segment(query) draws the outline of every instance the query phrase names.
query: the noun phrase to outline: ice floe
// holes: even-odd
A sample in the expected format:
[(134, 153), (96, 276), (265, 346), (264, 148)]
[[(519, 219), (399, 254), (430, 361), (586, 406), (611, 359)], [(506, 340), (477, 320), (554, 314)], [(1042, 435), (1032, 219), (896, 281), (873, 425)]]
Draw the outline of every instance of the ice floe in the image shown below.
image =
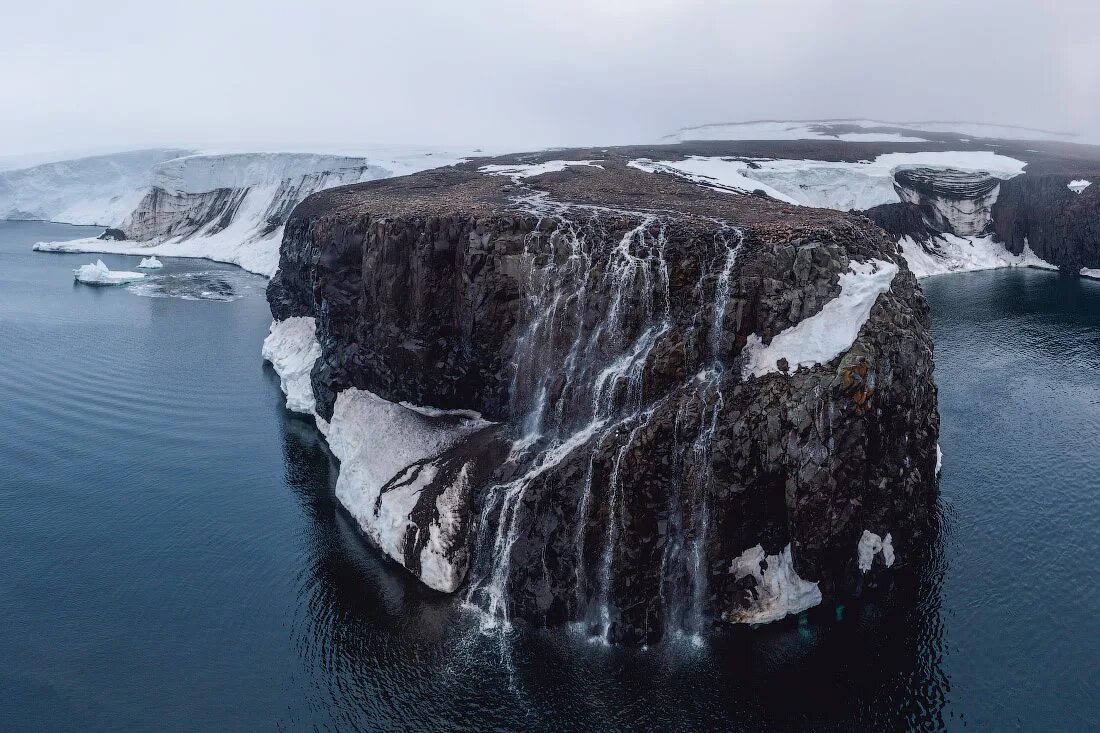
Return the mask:
[(142, 258), (140, 262), (137, 266), (140, 269), (159, 269), (163, 267), (163, 263), (154, 256)]
[(747, 550), (734, 560), (730, 570), (738, 580), (751, 575), (757, 580), (752, 592), (752, 600), (748, 607), (734, 610), (727, 614), (728, 620), (741, 623), (758, 624), (770, 623), (792, 614), (796, 614), (819, 604), (823, 598), (817, 583), (802, 579), (795, 571), (790, 543), (777, 555), (767, 555), (760, 544)]
[(1100, 269), (1082, 267), (1079, 272), (1081, 276), (1092, 279), (1100, 279)]
[(857, 545), (857, 563), (861, 572), (866, 573), (872, 568), (875, 555), (881, 554), (886, 567), (892, 567), (895, 558), (891, 534), (887, 533), (884, 538), (865, 529)]
[(76, 280), (84, 284), (107, 286), (125, 284), (141, 280), (147, 276), (143, 273), (124, 271), (111, 271), (100, 259), (93, 263), (87, 264), (73, 270)]
[(866, 262), (851, 262), (849, 271), (841, 274), (839, 281), (841, 292), (837, 297), (825, 304), (822, 310), (774, 336), (769, 345), (764, 345), (760, 336), (754, 333), (748, 337), (744, 351), (743, 376), (760, 376), (779, 371), (778, 360), (786, 359), (791, 373), (800, 367), (826, 363), (851, 348), (880, 294), (888, 291), (899, 268), (893, 263), (881, 260), (870, 260)]

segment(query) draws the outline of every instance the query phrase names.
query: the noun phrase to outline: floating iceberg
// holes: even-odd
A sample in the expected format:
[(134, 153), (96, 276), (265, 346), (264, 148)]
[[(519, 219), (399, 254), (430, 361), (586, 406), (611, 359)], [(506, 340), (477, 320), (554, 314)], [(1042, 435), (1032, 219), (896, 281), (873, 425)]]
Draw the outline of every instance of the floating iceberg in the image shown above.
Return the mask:
[(122, 271), (111, 271), (100, 259), (96, 263), (84, 265), (74, 270), (75, 279), (80, 282), (91, 285), (119, 285), (137, 281), (145, 278), (145, 274), (136, 272)]
[(140, 269), (158, 269), (163, 267), (163, 263), (154, 256), (143, 258), (137, 266)]
[(748, 606), (730, 611), (726, 615), (727, 619), (734, 622), (754, 624), (770, 623), (789, 615), (797, 614), (821, 603), (822, 597), (818, 583), (801, 578), (795, 570), (790, 543), (777, 555), (767, 555), (762, 546), (758, 544), (733, 560), (730, 570), (738, 581), (750, 575), (756, 579)]

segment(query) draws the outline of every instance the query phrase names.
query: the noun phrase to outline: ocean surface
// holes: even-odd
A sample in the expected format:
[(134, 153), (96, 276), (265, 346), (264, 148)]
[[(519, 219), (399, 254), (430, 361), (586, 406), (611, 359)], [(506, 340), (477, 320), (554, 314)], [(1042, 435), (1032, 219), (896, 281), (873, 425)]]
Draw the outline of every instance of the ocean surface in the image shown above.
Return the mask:
[[(644, 651), (609, 648), (570, 630), (518, 629), (505, 636), (480, 631), (478, 614), (420, 586), (369, 547), (332, 496), (337, 468), (311, 423), (286, 413), (275, 374), (260, 362), (260, 345), (270, 322), (261, 279), (207, 261), (163, 258), (166, 267), (136, 287), (95, 288), (72, 283), (72, 269), (98, 256), (33, 253), (33, 242), (88, 236), (94, 229), (31, 222), (0, 222), (0, 721), (0, 731), (603, 731), (1098, 730), (1100, 719), (1100, 283), (1047, 272), (1011, 270), (940, 277), (923, 282), (933, 306), (943, 429), (942, 526), (936, 547), (898, 572), (895, 584), (844, 608), (819, 608), (798, 619), (696, 641), (675, 636)], [(102, 255), (112, 269), (133, 269), (139, 257)]]

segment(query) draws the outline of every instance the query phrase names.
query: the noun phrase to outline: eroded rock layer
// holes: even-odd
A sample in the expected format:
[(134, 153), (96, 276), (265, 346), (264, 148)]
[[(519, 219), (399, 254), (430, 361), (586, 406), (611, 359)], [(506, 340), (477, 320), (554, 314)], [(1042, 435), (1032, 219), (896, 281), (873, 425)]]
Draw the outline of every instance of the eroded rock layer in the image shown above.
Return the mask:
[[(376, 543), (421, 578), (425, 557), (463, 595), (497, 619), (524, 619), (542, 625), (578, 620), (614, 641), (653, 640), (669, 628), (700, 630), (717, 621), (767, 622), (857, 589), (865, 572), (858, 549), (865, 532), (892, 539), (890, 562), (922, 542), (934, 509), (938, 424), (927, 304), (888, 236), (865, 218), (708, 191), (668, 175), (642, 173), (610, 157), (583, 165), (547, 165), (524, 174), (488, 175), (470, 165), (322, 192), (300, 204), (287, 222), (278, 272), (267, 291), (274, 318), (313, 317), (321, 355), (310, 374), (319, 423), (349, 456), (354, 454), (333, 419), (347, 423), (349, 400), (379, 399), (439, 420), (477, 420), (438, 455), (425, 454), (377, 488), (378, 470), (343, 464), (342, 471), (371, 477), (344, 487), (341, 499)], [(355, 446), (396, 441), (385, 424), (359, 424)], [(384, 507), (386, 492), (405, 491), (400, 517)]]
[(990, 227), (992, 207), (997, 198), (1001, 181), (987, 173), (943, 168), (932, 168), (922, 167), (898, 170), (894, 176), (895, 189), (903, 202), (921, 207), (930, 227), (938, 231), (964, 236), (974, 236), (982, 234)]

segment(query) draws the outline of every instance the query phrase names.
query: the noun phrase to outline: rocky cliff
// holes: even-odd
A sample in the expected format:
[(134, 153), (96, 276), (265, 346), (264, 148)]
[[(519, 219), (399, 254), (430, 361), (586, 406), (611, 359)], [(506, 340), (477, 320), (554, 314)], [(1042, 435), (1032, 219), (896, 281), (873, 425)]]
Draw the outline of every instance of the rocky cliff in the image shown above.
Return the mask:
[(1078, 271), (1082, 268), (1100, 268), (1100, 186), (1071, 187), (1073, 176), (1053, 174), (1024, 176), (1003, 183), (1000, 194), (992, 209), (993, 224), (997, 238), (1012, 252), (1021, 252), (1025, 244), (1041, 258), (1066, 270)]
[[(644, 173), (609, 154), (582, 160), (513, 159), (478, 168), (473, 164), (326, 191), (307, 198), (290, 216), (268, 296), (276, 322), (266, 352), (318, 420), (342, 466), (337, 495), (377, 545), (432, 587), (461, 594), (496, 619), (551, 624), (575, 620), (613, 641), (652, 640), (671, 628), (699, 631), (717, 622), (767, 622), (854, 591), (923, 541), (935, 504), (938, 421), (927, 304), (892, 241), (866, 218), (706, 190), (672, 175)], [(301, 344), (284, 346), (293, 330)]]

